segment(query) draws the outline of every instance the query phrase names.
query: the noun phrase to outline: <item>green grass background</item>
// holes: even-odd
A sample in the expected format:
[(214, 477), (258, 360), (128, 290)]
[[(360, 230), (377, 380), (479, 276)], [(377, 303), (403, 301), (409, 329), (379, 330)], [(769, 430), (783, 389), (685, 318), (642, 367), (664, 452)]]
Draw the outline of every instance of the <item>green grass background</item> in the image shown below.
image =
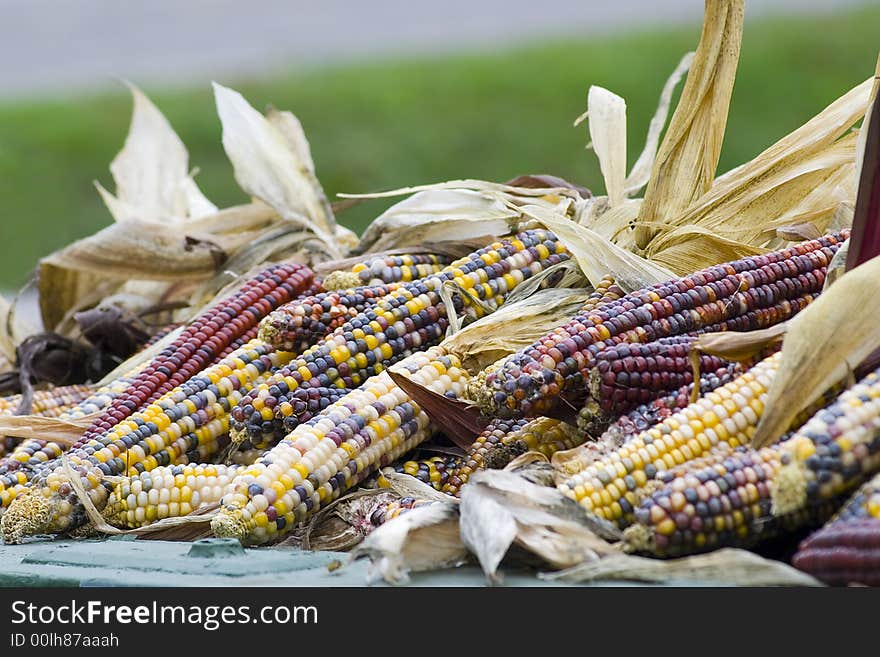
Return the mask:
[[(583, 110), (589, 84), (603, 85), (627, 99), (629, 162), (636, 158), (663, 83), (684, 52), (696, 46), (699, 24), (683, 27), (520, 47), (495, 53), (373, 61), (260, 80), (217, 80), (240, 90), (256, 108), (271, 104), (297, 113), (310, 139), (319, 175), (328, 193), (370, 191), (465, 177), (502, 181), (523, 173), (553, 173), (601, 192), (602, 184), (594, 155), (585, 151), (586, 127), (572, 128), (572, 121)], [(0, 290), (21, 285), (39, 257), (111, 222), (91, 183), (96, 178), (113, 189), (107, 165), (123, 143), (130, 115), (130, 99), (122, 88), (114, 94), (0, 104), (0, 202), (2, 242)], [(749, 159), (872, 73), (880, 44), (880, 7), (867, 7), (823, 16), (747, 21), (740, 64), (720, 166), (722, 171)], [(208, 80), (200, 86), (186, 89), (144, 88), (166, 115), (189, 148), (191, 165), (201, 169), (197, 179), (207, 196), (222, 207), (244, 201), (223, 151)], [(346, 211), (339, 220), (359, 231), (390, 202), (376, 201)]]

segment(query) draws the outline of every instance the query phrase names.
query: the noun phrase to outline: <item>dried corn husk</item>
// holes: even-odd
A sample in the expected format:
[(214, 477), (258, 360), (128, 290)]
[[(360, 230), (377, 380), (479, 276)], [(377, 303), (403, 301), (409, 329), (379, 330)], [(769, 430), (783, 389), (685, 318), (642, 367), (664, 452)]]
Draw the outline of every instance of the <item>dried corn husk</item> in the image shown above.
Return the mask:
[[(737, 175), (722, 180), (681, 215), (670, 222), (668, 229), (658, 234), (646, 249), (647, 257), (668, 263), (674, 262), (690, 248), (690, 243), (698, 234), (701, 242), (713, 242), (723, 261), (736, 258), (747, 252), (758, 253), (775, 238), (777, 229), (797, 221), (810, 220), (823, 234), (840, 203), (852, 203), (852, 181), (856, 136), (851, 134), (811, 152), (801, 151), (788, 161), (778, 159), (773, 147), (739, 170)], [(686, 260), (680, 267), (692, 272), (692, 262)]]
[(237, 92), (214, 82), (216, 106), (223, 128), (223, 146), (233, 166), (236, 180), (243, 190), (271, 206), (283, 219), (302, 227), (316, 236), (329, 257), (341, 258), (347, 248), (354, 245), (351, 232), (338, 226), (316, 177), (307, 142), (297, 119), (291, 113), (272, 111), (268, 119), (257, 111)]
[(574, 222), (554, 211), (536, 206), (526, 206), (522, 209), (523, 214), (538, 221), (556, 234), (560, 240), (573, 255), (592, 286), (598, 285), (603, 276), (612, 275), (623, 290), (630, 291), (675, 278), (675, 274), (670, 270), (622, 248), (591, 230)]
[(593, 85), (589, 88), (587, 103), (589, 118), (589, 129), (592, 146), (599, 161), (600, 169), (604, 180), (609, 206), (614, 207), (625, 201), (626, 151), (626, 104), (623, 98), (601, 87)]
[[(552, 208), (558, 206), (568, 208), (574, 201), (583, 199), (578, 190), (570, 186), (556, 187), (518, 186), (470, 179), (452, 181), (369, 194), (339, 194), (345, 198), (364, 199), (384, 198), (406, 195), (412, 196), (394, 205), (373, 221), (365, 231), (355, 252), (361, 253), (386, 250), (427, 243), (441, 244), (445, 242), (481, 238), (484, 244), (492, 238), (516, 232), (521, 216), (518, 207), (527, 203)], [(537, 182), (534, 176), (530, 182)]]
[(599, 111), (588, 110), (575, 121), (575, 126), (588, 116), (593, 149), (601, 162), (618, 163), (613, 166), (606, 165), (602, 168), (606, 190), (623, 190), (615, 193), (613, 201), (609, 195), (600, 197), (575, 200), (574, 220), (625, 249), (635, 251), (632, 224), (638, 216), (642, 200), (628, 198), (647, 184), (654, 163), (661, 134), (667, 118), (673, 91), (690, 67), (694, 53), (687, 53), (665, 83), (654, 115), (651, 121), (642, 152), (625, 180), (625, 160), (621, 165), (620, 144), (625, 147), (625, 115), (621, 121), (620, 113), (621, 105), (625, 110), (625, 102), (611, 92), (598, 87), (591, 87), (587, 102), (598, 107)]
[(591, 289), (562, 287), (539, 290), (524, 299), (509, 301), (496, 311), (466, 327), (443, 342), (444, 347), (461, 358), (463, 366), (470, 371), (477, 371), (526, 346), (542, 335), (563, 323), (576, 314), (590, 293)]
[(362, 253), (420, 245), (427, 241), (440, 242), (479, 238), (481, 242), (487, 243), (495, 236), (504, 235), (514, 230), (520, 215), (492, 196), (468, 189), (430, 189), (418, 192), (391, 207), (374, 220), (365, 231), (357, 250)]
[(497, 568), (514, 543), (554, 567), (564, 568), (619, 551), (617, 547), (600, 537), (599, 533), (612, 538), (617, 538), (617, 531), (610, 525), (587, 516), (578, 504), (562, 495), (556, 488), (534, 483), (511, 469), (481, 471), (474, 474), (461, 492), (460, 523), (461, 538), (470, 551), (477, 557), (490, 582), (497, 583), (501, 580)]
[[(129, 84), (133, 99), (132, 121), (124, 146), (110, 166), (115, 185), (115, 196), (96, 182), (97, 188), (116, 223), (41, 260), (39, 268), (40, 307), (45, 328), (66, 334), (70, 332), (70, 323), (64, 323), (65, 317), (96, 303), (103, 297), (118, 291), (125, 291), (125, 282), (135, 278), (154, 282), (144, 302), (148, 306), (161, 296), (169, 280), (203, 279), (212, 274), (219, 258), (225, 258), (224, 245), (188, 247), (180, 234), (193, 221), (216, 213), (217, 209), (198, 189), (189, 171), (187, 151), (167, 120), (139, 89)], [(158, 230), (156, 226), (176, 226), (174, 230)]]
[(692, 346), (692, 352), (709, 354), (734, 362), (743, 362), (755, 357), (773, 345), (783, 340), (787, 330), (787, 321), (764, 329), (745, 332), (729, 331), (702, 334), (698, 336)]
[(0, 437), (9, 437), (23, 439), (35, 439), (46, 440), (69, 446), (74, 444), (97, 416), (96, 414), (72, 420), (31, 415), (22, 415), (0, 416)]
[(796, 415), (820, 397), (824, 392), (843, 379), (880, 345), (880, 333), (876, 328), (880, 322), (880, 304), (876, 301), (880, 292), (880, 255), (842, 276), (814, 302), (787, 323), (787, 329), (782, 348), (781, 364), (769, 391), (764, 414), (757, 428), (751, 445), (759, 447), (779, 439)]
[(646, 248), (658, 230), (652, 224), (662, 224), (676, 216), (711, 187), (720, 154), (740, 51), (743, 22), (743, 0), (707, 0), (702, 33), (682, 94), (658, 153), (640, 212), (640, 225), (636, 228), (635, 241), (640, 248)]
[(372, 562), (369, 578), (370, 582), (382, 580), (392, 584), (403, 584), (409, 581), (409, 573), (457, 566), (465, 563), (469, 555), (459, 535), (458, 516), (458, 503), (437, 503), (414, 508), (377, 528), (352, 552), (352, 560), (367, 556)]
[(215, 213), (217, 209), (200, 191), (190, 174), (186, 148), (165, 117), (143, 92), (129, 83), (134, 105), (130, 128), (123, 148), (111, 163), (110, 168), (116, 187), (115, 196), (96, 182), (98, 190), (115, 220), (123, 222), (132, 219), (147, 223), (170, 225)]
[(621, 554), (615, 554), (596, 561), (585, 562), (567, 570), (539, 575), (542, 579), (575, 583), (623, 581), (685, 586), (691, 585), (744, 586), (823, 586), (818, 580), (782, 562), (766, 559), (747, 550), (724, 548), (710, 553), (669, 560), (661, 560)]

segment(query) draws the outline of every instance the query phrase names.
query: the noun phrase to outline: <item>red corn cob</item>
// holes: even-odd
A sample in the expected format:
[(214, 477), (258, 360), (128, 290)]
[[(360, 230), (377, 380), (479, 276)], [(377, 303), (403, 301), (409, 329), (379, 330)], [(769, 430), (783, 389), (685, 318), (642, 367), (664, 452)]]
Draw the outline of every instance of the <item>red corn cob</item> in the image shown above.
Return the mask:
[(90, 426), (78, 444), (82, 444), (98, 436), (143, 407), (204, 369), (234, 342), (256, 327), (260, 320), (278, 306), (291, 300), (310, 287), (313, 281), (313, 274), (309, 268), (299, 264), (285, 264), (268, 267), (247, 281), (234, 293), (213, 306), (197, 318), (137, 376), (127, 393), (114, 400), (109, 408)]

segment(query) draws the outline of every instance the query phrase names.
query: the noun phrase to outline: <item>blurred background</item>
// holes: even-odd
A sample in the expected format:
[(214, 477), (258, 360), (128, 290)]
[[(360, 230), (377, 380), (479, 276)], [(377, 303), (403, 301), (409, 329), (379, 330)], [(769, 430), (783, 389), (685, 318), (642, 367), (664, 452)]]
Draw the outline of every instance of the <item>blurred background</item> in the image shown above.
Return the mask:
[[(572, 128), (573, 119), (583, 111), (589, 84), (602, 85), (627, 99), (630, 165), (639, 152), (662, 85), (683, 54), (698, 44), (703, 4), (700, 0), (451, 0), (426, 4), (409, 0), (323, 1), (157, 0), (139, 3), (114, 0), (0, 0), (0, 292), (22, 286), (39, 257), (112, 221), (91, 183), (96, 179), (113, 188), (107, 165), (122, 145), (130, 116), (130, 96), (118, 80), (125, 78), (139, 85), (166, 115), (187, 146), (203, 192), (220, 207), (244, 201), (222, 149), (210, 83), (212, 79), (241, 91), (256, 108), (271, 105), (297, 113), (311, 142), (318, 173), (328, 194), (372, 191), (457, 178), (504, 181), (522, 173), (551, 173), (602, 192), (596, 159), (583, 148), (588, 140), (586, 127)], [(743, 47), (720, 167), (724, 171), (749, 159), (873, 73), (880, 41), (880, 5), (853, 0), (747, 0)], [(391, 201), (375, 201), (344, 211), (338, 219), (358, 232)]]

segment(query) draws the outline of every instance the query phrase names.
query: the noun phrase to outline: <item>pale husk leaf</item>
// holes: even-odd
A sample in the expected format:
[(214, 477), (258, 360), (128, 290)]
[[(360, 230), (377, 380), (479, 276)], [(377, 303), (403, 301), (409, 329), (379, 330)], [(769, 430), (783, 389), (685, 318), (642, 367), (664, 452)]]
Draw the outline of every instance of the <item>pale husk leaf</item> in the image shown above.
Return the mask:
[(520, 474), (509, 470), (485, 470), (474, 474), (461, 492), (460, 525), (462, 541), (478, 559), (490, 582), (499, 582), (498, 567), (511, 546), (515, 543), (554, 567), (567, 567), (617, 551), (617, 547), (596, 534), (597, 529), (614, 531), (589, 518), (577, 504), (565, 497), (554, 488), (533, 483)]
[(880, 257), (875, 257), (841, 277), (813, 303), (787, 323), (787, 332), (783, 343), (780, 368), (769, 390), (764, 412), (752, 441), (753, 446), (760, 447), (776, 440), (784, 433), (795, 416), (819, 398), (824, 392), (843, 379), (866, 357), (880, 345), (880, 334), (877, 330), (880, 321)]
[(425, 242), (442, 242), (484, 238), (487, 242), (496, 236), (504, 235), (514, 230), (520, 214), (489, 194), (465, 189), (431, 189), (418, 192), (389, 208), (373, 221), (364, 232), (358, 248), (358, 252), (373, 252), (419, 245)]
[(383, 580), (391, 584), (403, 584), (409, 581), (409, 573), (453, 567), (464, 563), (468, 557), (468, 551), (460, 539), (458, 505), (438, 503), (414, 508), (377, 528), (352, 552), (352, 559), (368, 557), (373, 564), (368, 578), (372, 581)]
[(611, 275), (624, 290), (630, 291), (675, 278), (674, 272), (618, 246), (589, 229), (574, 222), (554, 211), (538, 206), (529, 206), (523, 207), (523, 214), (536, 220), (554, 232), (560, 240), (573, 255), (592, 286), (597, 286), (603, 277)]
[(721, 181), (706, 195), (661, 229), (645, 251), (652, 259), (676, 242), (687, 242), (689, 233), (700, 230), (718, 238), (747, 247), (766, 247), (775, 238), (777, 229), (797, 221), (811, 220), (822, 230), (827, 226), (840, 202), (854, 202), (854, 187), (847, 184), (847, 176), (851, 174), (855, 153), (855, 133), (812, 151), (799, 153), (801, 157), (789, 158), (773, 167), (754, 172), (750, 166), (740, 169), (740, 173)]
[(0, 437), (8, 437), (22, 439), (33, 439), (48, 440), (69, 446), (74, 444), (97, 416), (97, 413), (80, 418), (72, 419), (50, 418), (32, 415), (0, 416)]
[(54, 328), (71, 308), (78, 305), (83, 296), (93, 295), (99, 284), (107, 287), (101, 294), (110, 294), (125, 281), (133, 279), (171, 282), (204, 279), (213, 274), (217, 265), (217, 251), (209, 245), (198, 244), (187, 250), (183, 236), (166, 231), (156, 231), (155, 226), (139, 221), (128, 220), (117, 222), (42, 259), (39, 266), (40, 303), (44, 324), (49, 329)]
[(148, 223), (172, 224), (213, 213), (218, 210), (199, 190), (188, 170), (188, 154), (186, 148), (165, 117), (140, 89), (129, 83), (134, 105), (130, 127), (123, 148), (111, 163), (110, 168), (116, 187), (115, 196), (96, 183), (98, 190), (116, 221), (135, 219)]
[[(227, 155), (233, 166), (236, 181), (243, 190), (274, 208), (283, 219), (297, 224), (311, 231), (324, 242), (325, 248), (337, 258), (344, 254), (336, 238), (336, 223), (324, 202), (310, 163), (301, 161), (302, 149), (296, 137), (287, 136), (274, 124), (248, 104), (241, 94), (214, 82), (215, 101), (223, 129), (222, 142)], [(283, 123), (286, 130), (290, 128), (290, 122), (280, 117), (277, 122)]]
[(744, 332), (732, 331), (725, 331), (713, 333), (705, 333), (698, 336), (692, 345), (692, 351), (717, 356), (729, 361), (740, 362), (753, 358), (771, 346), (783, 340), (787, 330), (787, 322), (783, 322), (764, 329)]
[(543, 579), (576, 583), (611, 581), (622, 581), (677, 585), (766, 586), (823, 586), (818, 580), (782, 562), (766, 559), (749, 551), (731, 548), (723, 548), (710, 553), (668, 560), (661, 560), (622, 554), (615, 554), (597, 561), (585, 562), (567, 570), (539, 575)]
[(549, 288), (537, 292), (523, 300), (506, 303), (493, 313), (473, 323), (445, 340), (443, 344), (446, 349), (462, 358), (462, 364), (468, 371), (476, 371), (530, 344), (536, 339), (564, 323), (578, 312), (589, 295), (589, 289)]
[(626, 171), (626, 104), (623, 98), (602, 87), (593, 85), (589, 88), (587, 103), (589, 118), (589, 131), (593, 149), (598, 159), (610, 205), (615, 206), (623, 202)]
[[(642, 222), (663, 223), (679, 214), (711, 187), (720, 155), (739, 56), (743, 24), (743, 0), (706, 0), (702, 34), (682, 94), (659, 149), (645, 195), (640, 215)], [(639, 247), (645, 248), (655, 233), (655, 229), (640, 225), (636, 230), (636, 241)]]
[(650, 260), (660, 266), (665, 266), (676, 275), (683, 276), (709, 266), (767, 252), (766, 248), (757, 247), (720, 236), (705, 228), (695, 225), (681, 227), (656, 237), (651, 246)]
[(343, 226), (337, 225), (331, 205), (315, 172), (315, 168), (309, 143), (299, 119), (291, 112), (269, 108), (266, 113), (267, 120), (278, 129), (287, 142), (289, 148), (295, 155), (300, 165), (299, 173), (307, 181), (315, 196), (315, 201), (322, 209), (322, 222), (328, 226), (328, 230), (333, 229), (345, 252), (356, 246), (358, 242), (358, 238), (356, 234)]

